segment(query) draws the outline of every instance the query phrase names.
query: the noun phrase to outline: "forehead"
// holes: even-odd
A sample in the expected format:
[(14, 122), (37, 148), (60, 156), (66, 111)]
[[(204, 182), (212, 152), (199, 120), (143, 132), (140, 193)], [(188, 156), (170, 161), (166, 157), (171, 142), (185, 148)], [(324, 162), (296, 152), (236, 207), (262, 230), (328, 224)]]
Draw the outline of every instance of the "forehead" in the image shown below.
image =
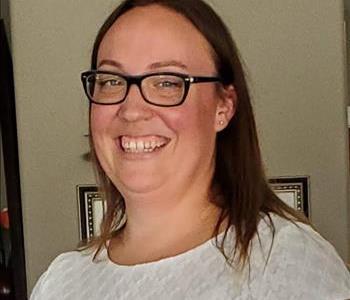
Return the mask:
[(98, 52), (97, 65), (103, 60), (112, 60), (118, 62), (124, 70), (123, 71), (134, 74), (145, 72), (153, 65), (160, 62), (172, 61), (184, 65), (189, 72), (202, 73), (215, 72), (215, 67), (211, 47), (203, 35), (196, 29), (192, 23), (179, 13), (164, 7), (157, 5), (151, 5), (144, 7), (138, 7), (131, 10), (120, 17), (107, 32), (100, 45)]

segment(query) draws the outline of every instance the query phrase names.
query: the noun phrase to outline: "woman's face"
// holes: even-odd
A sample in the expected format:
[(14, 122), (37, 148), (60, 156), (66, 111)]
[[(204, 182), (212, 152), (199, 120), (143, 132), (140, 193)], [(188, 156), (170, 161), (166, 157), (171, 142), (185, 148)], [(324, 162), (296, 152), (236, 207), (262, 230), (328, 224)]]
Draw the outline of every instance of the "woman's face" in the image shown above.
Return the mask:
[[(216, 133), (225, 127), (228, 121), (225, 113), (231, 104), (218, 95), (215, 83), (200, 83), (191, 85), (189, 92), (184, 103), (176, 107), (159, 107), (146, 103), (143, 99), (137, 86), (132, 85), (125, 101), (120, 104), (107, 106), (92, 104), (91, 111), (91, 128), (94, 145), (100, 164), (108, 176), (125, 197), (129, 193), (145, 193), (172, 187), (178, 191), (185, 190), (192, 184), (204, 181), (211, 176), (214, 166), (214, 154)], [(190, 22), (181, 15), (160, 6), (153, 5), (134, 9), (120, 17), (105, 35), (99, 48), (97, 63), (98, 69), (112, 71), (127, 75), (138, 75), (157, 72), (174, 72), (196, 76), (217, 76), (209, 44)], [(153, 152), (145, 152), (141, 148), (158, 145)]]

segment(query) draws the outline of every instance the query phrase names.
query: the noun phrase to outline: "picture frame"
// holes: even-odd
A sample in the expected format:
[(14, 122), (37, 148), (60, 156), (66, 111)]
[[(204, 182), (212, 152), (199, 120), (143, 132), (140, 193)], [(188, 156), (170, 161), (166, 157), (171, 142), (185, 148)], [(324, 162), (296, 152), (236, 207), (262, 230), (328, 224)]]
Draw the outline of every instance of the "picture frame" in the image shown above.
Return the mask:
[(106, 208), (105, 202), (102, 197), (96, 185), (77, 185), (78, 208), (79, 216), (79, 232), (81, 240), (89, 240), (94, 236), (98, 235), (100, 231), (100, 227)]
[(310, 217), (309, 192), (310, 180), (308, 176), (297, 176), (295, 177), (277, 177), (269, 179), (271, 187), (278, 197), (284, 202), (295, 209), (304, 213), (306, 217)]

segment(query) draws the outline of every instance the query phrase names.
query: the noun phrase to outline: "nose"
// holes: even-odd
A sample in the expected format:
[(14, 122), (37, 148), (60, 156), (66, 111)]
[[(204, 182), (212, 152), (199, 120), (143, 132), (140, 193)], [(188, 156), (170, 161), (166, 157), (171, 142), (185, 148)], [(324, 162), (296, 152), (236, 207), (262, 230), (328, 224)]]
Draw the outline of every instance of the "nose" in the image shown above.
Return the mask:
[(118, 112), (118, 116), (125, 121), (130, 122), (134, 122), (142, 120), (146, 120), (150, 119), (153, 115), (152, 109), (149, 104), (145, 102), (142, 95), (140, 90), (136, 84), (131, 85), (125, 100), (120, 105)]

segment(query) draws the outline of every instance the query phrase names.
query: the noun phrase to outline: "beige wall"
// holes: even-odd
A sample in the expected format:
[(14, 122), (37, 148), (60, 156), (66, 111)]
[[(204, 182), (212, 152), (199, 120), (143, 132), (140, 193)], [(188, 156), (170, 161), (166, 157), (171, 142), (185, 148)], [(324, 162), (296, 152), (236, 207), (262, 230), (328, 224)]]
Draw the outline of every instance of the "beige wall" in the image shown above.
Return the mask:
[[(348, 214), (348, 155), (345, 112), (346, 95), (345, 82), (345, 58), (343, 46), (343, 12), (342, 1), (314, 0), (271, 0), (267, 1), (245, 0), (211, 0), (230, 26), (247, 64), (253, 93), (263, 152), (269, 176), (311, 175), (311, 199), (312, 219), (322, 234), (332, 241), (344, 259), (348, 259), (349, 249)], [(87, 150), (87, 142), (83, 135), (87, 130), (87, 105), (79, 82), (79, 73), (88, 67), (89, 56), (94, 35), (105, 16), (118, 1), (96, 1), (90, 0), (58, 1), (12, 0), (10, 4), (16, 93), (25, 242), (29, 290), (51, 259), (61, 252), (73, 248), (78, 241), (78, 224), (75, 185), (83, 183), (93, 183), (93, 177), (90, 166), (79, 157)]]
[[(347, 59), (347, 81), (349, 85), (350, 75), (350, 0), (344, 0), (345, 13), (344, 14), (345, 19), (346, 39)], [(349, 88), (348, 90), (348, 98), (347, 102), (349, 106), (350, 105)]]
[(111, 8), (106, 0), (101, 6), (102, 1), (84, 0), (65, 1), (57, 0), (40, 1), (36, 0), (15, 0), (10, 3), (16, 99), (17, 109), (20, 167), (23, 208), (25, 247), (29, 292), (40, 274), (57, 254), (72, 248), (77, 244), (79, 238), (76, 193), (76, 184), (93, 183), (93, 176), (89, 164), (82, 160), (80, 156), (88, 150), (87, 139), (83, 136), (87, 131), (87, 102), (82, 91), (80, 81), (80, 72), (89, 68), (89, 58), (92, 42), (98, 26)]
[(348, 185), (349, 171), (346, 111), (345, 107), (348, 102), (346, 83), (346, 65), (344, 41), (343, 1), (314, 0), (310, 1), (276, 0), (262, 1), (246, 0), (244, 1), (231, 1), (230, 9), (226, 9), (218, 0), (216, 6), (230, 25), (248, 67), (252, 85), (257, 121), (260, 131), (261, 144), (269, 176), (307, 175), (311, 176), (311, 216), (314, 223), (321, 233), (334, 244), (344, 259), (349, 259), (349, 212)]

